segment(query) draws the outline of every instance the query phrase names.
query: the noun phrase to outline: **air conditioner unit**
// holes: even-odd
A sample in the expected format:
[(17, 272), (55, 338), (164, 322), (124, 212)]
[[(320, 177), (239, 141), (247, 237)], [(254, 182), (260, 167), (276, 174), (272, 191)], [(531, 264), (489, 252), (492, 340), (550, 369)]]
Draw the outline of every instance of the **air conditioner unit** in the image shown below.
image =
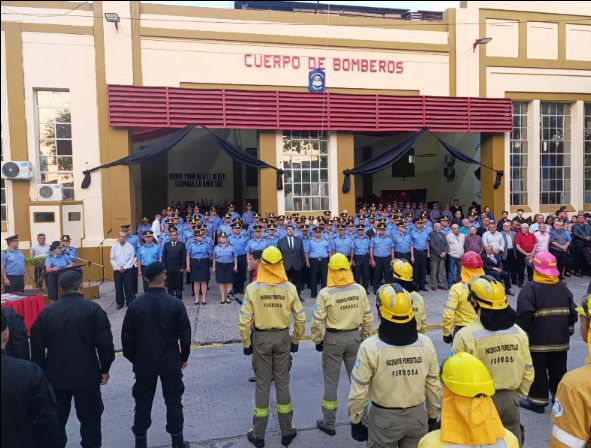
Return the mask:
[(30, 162), (26, 161), (6, 161), (1, 164), (2, 179), (19, 180), (30, 180), (33, 176), (33, 171), (31, 167)]
[(63, 197), (62, 192), (62, 188), (60, 184), (40, 184), (37, 186), (38, 194), (38, 201), (62, 201)]

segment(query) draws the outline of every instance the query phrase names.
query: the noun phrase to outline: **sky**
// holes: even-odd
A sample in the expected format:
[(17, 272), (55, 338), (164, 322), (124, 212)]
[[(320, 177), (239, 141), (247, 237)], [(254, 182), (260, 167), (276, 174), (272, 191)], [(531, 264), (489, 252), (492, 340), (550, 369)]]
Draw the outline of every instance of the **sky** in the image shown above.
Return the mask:
[[(320, 1), (324, 4), (335, 4), (389, 8), (398, 9), (429, 10), (427, 11), (443, 11), (448, 8), (455, 8), (459, 7), (460, 1), (345, 1)], [(146, 1), (142, 3), (170, 4), (177, 5), (194, 6), (233, 9), (234, 1)], [(305, 1), (305, 3), (316, 3), (316, 1)]]

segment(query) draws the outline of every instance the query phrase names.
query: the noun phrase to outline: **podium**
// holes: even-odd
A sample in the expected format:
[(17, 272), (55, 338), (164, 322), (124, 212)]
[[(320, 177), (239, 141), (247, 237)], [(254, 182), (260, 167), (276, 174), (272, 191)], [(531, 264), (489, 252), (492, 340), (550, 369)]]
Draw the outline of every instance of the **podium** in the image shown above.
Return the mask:
[(100, 295), (100, 289), (98, 285), (90, 286), (90, 264), (88, 264), (89, 267), (88, 278), (85, 282), (84, 277), (84, 272), (83, 270), (84, 264), (81, 264), (70, 267), (61, 269), (55, 272), (46, 273), (46, 282), (48, 294), (48, 299), (53, 301), (57, 300), (62, 296), (63, 292), (62, 288), (59, 287), (59, 278), (67, 272), (75, 269), (79, 270), (83, 275), (83, 283), (85, 283), (83, 293), (85, 299), (97, 299)]

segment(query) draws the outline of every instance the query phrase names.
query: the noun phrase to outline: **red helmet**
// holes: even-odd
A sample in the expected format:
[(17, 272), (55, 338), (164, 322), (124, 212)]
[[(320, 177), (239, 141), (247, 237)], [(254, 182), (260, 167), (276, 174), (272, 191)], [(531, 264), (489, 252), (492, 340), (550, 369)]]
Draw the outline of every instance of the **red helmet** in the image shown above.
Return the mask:
[(483, 268), (483, 263), (482, 258), (476, 253), (472, 251), (467, 251), (463, 256), (461, 260), (461, 264), (465, 267), (470, 269)]

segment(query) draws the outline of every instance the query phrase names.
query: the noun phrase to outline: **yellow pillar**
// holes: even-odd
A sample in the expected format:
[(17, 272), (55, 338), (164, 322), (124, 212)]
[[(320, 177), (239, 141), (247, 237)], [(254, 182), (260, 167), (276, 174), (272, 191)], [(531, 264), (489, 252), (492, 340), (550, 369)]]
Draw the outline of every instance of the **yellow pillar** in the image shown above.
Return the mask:
[[(258, 212), (263, 216), (271, 212), (277, 215), (278, 211), (276, 181), (276, 171), (272, 169), (267, 168), (263, 169), (259, 169), (259, 183), (258, 188), (259, 204), (259, 208)], [(258, 150), (258, 155), (259, 159), (273, 166), (277, 166), (276, 134), (275, 131), (260, 131), (258, 137), (259, 141)]]
[[(500, 186), (497, 190), (493, 188), (495, 181), (496, 173), (489, 169), (482, 167), (481, 172), (481, 203), (482, 207), (489, 205), (495, 216), (500, 218), (503, 210), (506, 210), (505, 197), (505, 190), (509, 177), (509, 173), (505, 173)], [(505, 157), (504, 144), (505, 134), (501, 133), (481, 133), (481, 163), (496, 170), (505, 170)]]
[(338, 197), (339, 213), (346, 209), (351, 216), (355, 213), (355, 176), (350, 176), (351, 186), (349, 193), (342, 193), (342, 186), (344, 177), (343, 170), (354, 168), (354, 135), (351, 133), (339, 132), (337, 135), (337, 170), (338, 174), (337, 179), (339, 192)]

